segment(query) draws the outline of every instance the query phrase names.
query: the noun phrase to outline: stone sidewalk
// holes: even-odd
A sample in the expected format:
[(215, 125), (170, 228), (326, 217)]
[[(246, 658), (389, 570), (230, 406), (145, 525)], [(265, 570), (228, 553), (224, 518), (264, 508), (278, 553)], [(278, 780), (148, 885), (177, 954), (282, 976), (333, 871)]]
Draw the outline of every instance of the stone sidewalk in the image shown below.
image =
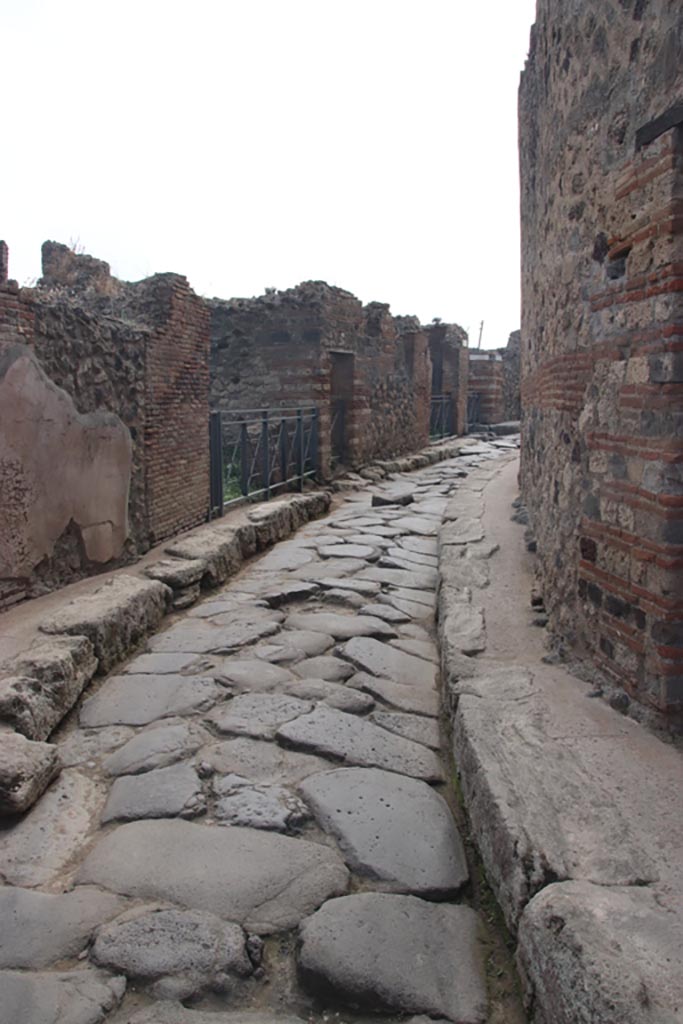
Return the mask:
[[(462, 1024), (522, 1020), (511, 999), (507, 1017), (488, 1003), (486, 964), (495, 939), (472, 903), (468, 859), (453, 815), (448, 763), (441, 750), (439, 652), (433, 631), (438, 577), (438, 536), (448, 504), (462, 499), (464, 510), (509, 455), (510, 441), (470, 446), (462, 457), (346, 495), (339, 508), (254, 561), (226, 586), (152, 635), (142, 652), (91, 687), (54, 736), (64, 770), (29, 812), (0, 833), (2, 928), (0, 936), (0, 1024), (136, 1024), (298, 1021), (342, 1013), (345, 1021), (380, 1011), (388, 1020), (423, 1015)], [(473, 654), (477, 644), (477, 615), (466, 593), (457, 601), (462, 647)]]

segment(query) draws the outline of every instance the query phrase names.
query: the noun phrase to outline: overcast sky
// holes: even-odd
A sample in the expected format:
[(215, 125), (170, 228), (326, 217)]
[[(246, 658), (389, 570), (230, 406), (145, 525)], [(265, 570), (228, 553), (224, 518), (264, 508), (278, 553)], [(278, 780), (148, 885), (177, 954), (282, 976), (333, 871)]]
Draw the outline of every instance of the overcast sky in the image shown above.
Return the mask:
[(1, 235), (10, 245), (10, 273), (23, 284), (40, 275), (40, 244), (47, 238), (75, 245), (109, 262), (115, 275), (131, 280), (168, 270), (185, 274), (199, 294), (225, 297), (261, 294), (266, 287), (286, 288), (306, 279), (323, 279), (352, 291), (362, 299), (389, 302), (395, 313), (460, 322), (476, 345), (480, 320), (485, 320), (483, 347), (499, 347), (519, 324), (519, 249), (516, 98), (535, 8), (534, 0), (187, 0), (0, 0), (4, 90)]

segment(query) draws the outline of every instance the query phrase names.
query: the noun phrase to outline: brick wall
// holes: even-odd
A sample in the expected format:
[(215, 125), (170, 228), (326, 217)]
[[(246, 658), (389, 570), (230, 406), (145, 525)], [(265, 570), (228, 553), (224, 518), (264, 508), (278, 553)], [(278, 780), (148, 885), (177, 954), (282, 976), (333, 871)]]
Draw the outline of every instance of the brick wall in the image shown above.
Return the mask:
[(469, 364), (467, 344), (467, 333), (457, 325), (435, 322), (425, 329), (428, 335), (430, 355), (432, 364), (432, 380), (431, 391), (433, 396), (444, 395), (450, 396), (452, 412), (452, 426), (455, 434), (464, 434), (467, 428), (467, 397), (469, 374)]
[[(115, 280), (104, 262), (73, 254), (67, 247), (47, 242), (43, 248), (43, 277), (37, 288), (19, 290), (13, 281), (0, 286), (0, 347), (17, 341), (30, 346), (49, 379), (71, 397), (79, 414), (116, 413), (129, 432), (133, 450), (128, 502), (129, 534), (120, 556), (106, 563), (107, 568), (130, 561), (164, 538), (204, 521), (209, 508), (208, 395), (209, 314), (203, 302), (193, 293), (184, 277), (166, 273), (132, 285)], [(77, 526), (72, 522), (26, 579), (0, 579), (0, 606), (102, 570), (103, 565), (88, 558)]]
[(675, 116), (658, 123), (657, 118), (683, 99), (683, 10), (662, 0), (651, 0), (644, 18), (642, 3), (574, 3), (571, 13), (557, 0), (542, 0), (520, 92), (523, 254), (523, 421), (522, 484), (537, 539), (546, 602), (554, 632), (591, 657), (603, 673), (636, 699), (673, 715), (683, 707), (683, 137)]
[(502, 358), (499, 353), (474, 350), (469, 350), (469, 379), (468, 386), (469, 394), (479, 394), (479, 422), (483, 424), (493, 424), (505, 421), (505, 409), (503, 379), (503, 365)]

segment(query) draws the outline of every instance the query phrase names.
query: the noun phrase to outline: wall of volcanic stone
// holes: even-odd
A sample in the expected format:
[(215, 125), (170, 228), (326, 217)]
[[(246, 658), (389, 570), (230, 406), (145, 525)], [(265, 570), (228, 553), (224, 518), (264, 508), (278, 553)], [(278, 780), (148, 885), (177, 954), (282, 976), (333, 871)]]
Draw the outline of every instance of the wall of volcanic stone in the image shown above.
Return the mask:
[(345, 462), (353, 467), (377, 458), (386, 458), (421, 447), (428, 440), (431, 369), (426, 336), (415, 318), (394, 318), (386, 305), (375, 303), (365, 306), (350, 293), (322, 282), (305, 282), (297, 287), (251, 299), (213, 300), (208, 304), (211, 311), (211, 407), (228, 410), (280, 409), (314, 404), (320, 409), (320, 450), (323, 473), (330, 469), (334, 366), (336, 360), (350, 360), (350, 382), (347, 391)]
[(537, 541), (545, 598), (554, 631), (591, 657), (605, 674), (639, 700), (672, 714), (683, 709), (683, 89), (683, 9), (677, 0), (541, 0), (519, 92), (523, 272), (522, 363), (523, 391), (522, 486)]

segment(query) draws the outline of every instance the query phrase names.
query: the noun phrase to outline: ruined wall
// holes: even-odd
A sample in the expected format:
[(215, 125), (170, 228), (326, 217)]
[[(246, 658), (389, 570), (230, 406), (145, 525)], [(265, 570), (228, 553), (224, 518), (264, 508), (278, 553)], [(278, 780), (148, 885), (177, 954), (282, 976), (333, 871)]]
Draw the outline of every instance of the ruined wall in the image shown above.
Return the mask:
[(452, 403), (453, 432), (459, 435), (467, 431), (467, 399), (469, 375), (469, 362), (467, 345), (468, 335), (459, 325), (442, 323), (437, 321), (425, 329), (428, 337), (430, 356), (432, 364), (432, 395), (449, 395)]
[(469, 380), (468, 387), (469, 395), (479, 395), (479, 407), (478, 422), (482, 424), (493, 424), (503, 422), (505, 418), (504, 389), (503, 380), (503, 363), (501, 355), (497, 352), (492, 352), (476, 350), (469, 350)]
[[(0, 411), (0, 442), (11, 457), (14, 484), (26, 472), (33, 482), (26, 493), (35, 495), (30, 511), (14, 512), (13, 530), (26, 557), (0, 561), (0, 606), (133, 559), (163, 538), (204, 521), (208, 507), (208, 312), (181, 276), (165, 274), (132, 285), (112, 279), (108, 265), (50, 242), (43, 246), (43, 276), (37, 288), (19, 290), (13, 282), (0, 283), (0, 351), (14, 350), (20, 341), (29, 347), (31, 360), (20, 360), (2, 375), (7, 399)], [(41, 392), (61, 411), (58, 423), (39, 413), (40, 403), (34, 402), (26, 431), (13, 411), (25, 397), (20, 392), (19, 370), (30, 377), (31, 393)], [(111, 464), (104, 426), (114, 420), (121, 423), (130, 455), (126, 469), (119, 453), (116, 481), (103, 470)], [(71, 471), (73, 437), (84, 438), (76, 444), (88, 457), (81, 464), (81, 481), (99, 494), (84, 511), (78, 481)], [(0, 522), (5, 526), (10, 512), (1, 507)], [(61, 435), (69, 437), (69, 448), (56, 442)]]
[[(347, 426), (344, 458), (350, 466), (415, 449), (426, 442), (428, 436), (430, 373), (427, 339), (415, 318), (393, 318), (386, 305), (374, 303), (365, 307), (350, 293), (321, 282), (305, 282), (298, 287), (252, 299), (212, 300), (211, 304), (211, 398), (214, 409), (248, 409), (294, 407), (311, 403), (320, 408), (320, 446), (323, 471), (328, 473), (332, 451), (331, 439), (332, 409), (335, 399), (345, 399)], [(350, 382), (343, 395), (334, 393), (335, 361), (349, 360)]]
[(540, 0), (528, 62), (520, 87), (520, 152), (522, 187), (523, 311), (522, 334), (523, 413), (522, 486), (536, 536), (550, 625), (634, 697), (666, 712), (683, 709), (683, 118), (683, 12), (679, 0)]
[(510, 334), (507, 346), (498, 350), (502, 358), (503, 382), (503, 421), (519, 421), (521, 417), (521, 331), (518, 330)]

